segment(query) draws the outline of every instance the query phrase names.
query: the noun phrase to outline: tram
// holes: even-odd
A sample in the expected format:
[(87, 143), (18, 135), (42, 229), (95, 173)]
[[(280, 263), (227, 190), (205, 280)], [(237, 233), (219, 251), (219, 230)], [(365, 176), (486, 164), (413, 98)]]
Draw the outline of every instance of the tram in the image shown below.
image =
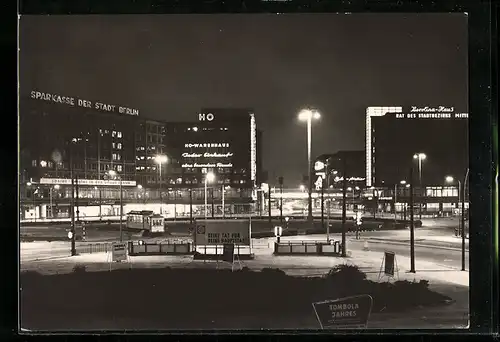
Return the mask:
[(153, 211), (144, 210), (142, 211), (132, 211), (127, 214), (127, 221), (126, 225), (127, 229), (134, 230), (140, 230), (149, 232), (154, 233), (160, 233), (165, 232), (165, 221), (164, 217), (158, 214), (154, 214)]

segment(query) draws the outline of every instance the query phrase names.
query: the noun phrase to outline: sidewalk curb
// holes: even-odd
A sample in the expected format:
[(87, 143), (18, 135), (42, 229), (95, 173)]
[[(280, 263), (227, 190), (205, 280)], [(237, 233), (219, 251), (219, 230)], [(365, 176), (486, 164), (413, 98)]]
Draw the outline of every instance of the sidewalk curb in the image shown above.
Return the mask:
[[(417, 247), (430, 248), (434, 248), (446, 250), (461, 251), (461, 247), (452, 247), (435, 244), (423, 244), (416, 242), (415, 245)], [(396, 245), (408, 246), (410, 242), (393, 241), (395, 240), (379, 239), (365, 238), (364, 241), (367, 241), (373, 243), (388, 243)], [(466, 249), (467, 253), (469, 250), (467, 247)], [(359, 241), (362, 239), (358, 240)]]

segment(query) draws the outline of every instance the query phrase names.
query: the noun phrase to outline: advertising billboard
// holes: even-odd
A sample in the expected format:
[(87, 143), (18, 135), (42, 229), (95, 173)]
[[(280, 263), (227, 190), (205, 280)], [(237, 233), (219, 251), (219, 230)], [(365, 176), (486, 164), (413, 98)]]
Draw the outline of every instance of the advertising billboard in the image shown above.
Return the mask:
[(250, 245), (251, 227), (249, 220), (239, 221), (241, 220), (235, 221), (209, 220), (211, 221), (202, 221), (196, 223), (196, 228), (194, 232), (195, 235), (194, 240), (197, 245), (218, 245), (231, 244), (248, 246)]

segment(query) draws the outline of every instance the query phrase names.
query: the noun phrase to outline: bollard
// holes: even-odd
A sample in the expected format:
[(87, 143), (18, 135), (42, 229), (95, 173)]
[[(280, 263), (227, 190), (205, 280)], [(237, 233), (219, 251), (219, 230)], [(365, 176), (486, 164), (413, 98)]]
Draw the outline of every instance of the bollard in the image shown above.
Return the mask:
[(368, 241), (365, 241), (363, 246), (363, 250), (368, 251), (369, 249)]

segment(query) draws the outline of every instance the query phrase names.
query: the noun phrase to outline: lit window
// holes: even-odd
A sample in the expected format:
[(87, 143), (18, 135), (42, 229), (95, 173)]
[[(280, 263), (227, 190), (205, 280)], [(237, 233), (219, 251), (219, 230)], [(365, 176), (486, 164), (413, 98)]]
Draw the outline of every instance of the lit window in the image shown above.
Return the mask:
[(136, 170), (140, 170), (140, 167), (138, 166), (136, 166)]
[(35, 167), (37, 166), (37, 160), (32, 160), (32, 166)]
[(143, 160), (145, 159), (144, 156), (141, 156), (140, 159)]
[(120, 138), (122, 138), (122, 132), (118, 131), (117, 133), (117, 137)]
[(116, 131), (112, 131), (112, 137), (116, 137)]
[(43, 160), (41, 161), (40, 162), (40, 166), (42, 167), (46, 167), (47, 166), (47, 162)]
[(121, 172), (122, 170), (122, 165), (118, 165), (117, 167), (117, 171)]
[(112, 160), (117, 160), (117, 154), (113, 153), (112, 156)]
[(49, 168), (52, 168), (53, 166), (53, 162), (51, 161), (50, 160), (47, 164)]
[(113, 141), (112, 146), (112, 148), (115, 149), (116, 147), (116, 145)]

